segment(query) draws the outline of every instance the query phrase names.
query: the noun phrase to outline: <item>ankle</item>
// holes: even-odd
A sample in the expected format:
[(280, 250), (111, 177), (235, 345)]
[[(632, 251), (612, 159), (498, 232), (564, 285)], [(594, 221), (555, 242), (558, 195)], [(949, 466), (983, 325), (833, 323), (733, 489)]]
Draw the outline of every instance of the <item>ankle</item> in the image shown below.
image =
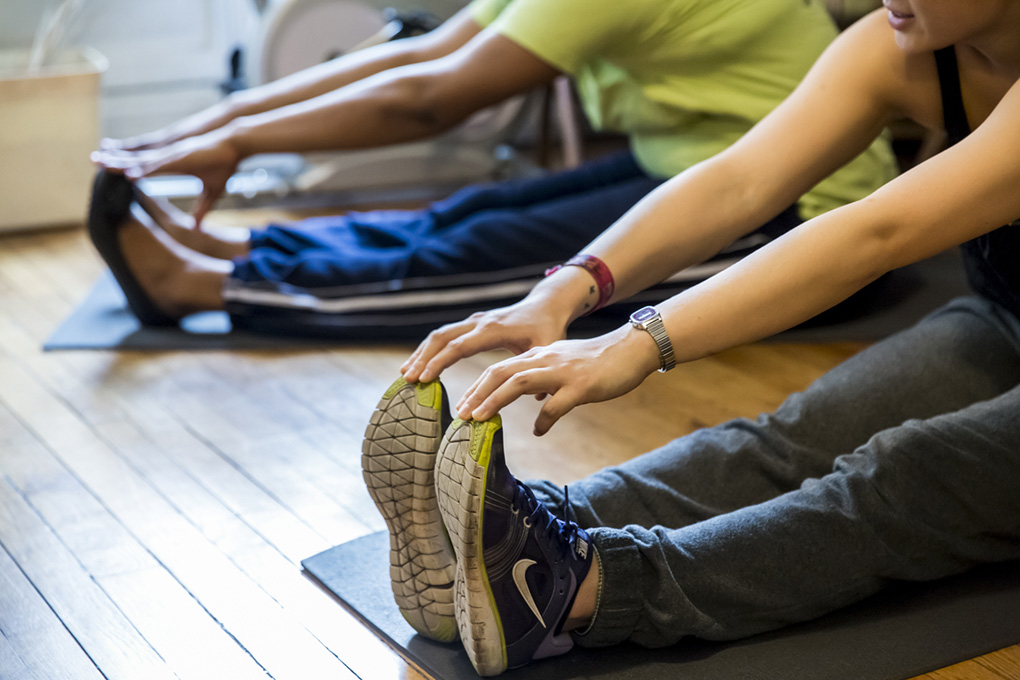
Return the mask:
[(596, 613), (601, 594), (602, 580), (601, 562), (598, 552), (592, 545), (594, 553), (591, 567), (579, 587), (563, 627), (563, 631), (582, 630), (587, 629), (591, 624)]
[(185, 261), (179, 267), (168, 270), (159, 285), (159, 298), (168, 311), (180, 317), (203, 311), (220, 311), (224, 309), (222, 294), (223, 280), (229, 273), (230, 263), (221, 261), (226, 266), (212, 268), (192, 262)]
[(130, 269), (153, 303), (167, 316), (178, 319), (195, 312), (210, 309), (222, 309), (221, 291), (223, 278), (232, 264), (221, 261), (211, 261), (221, 266), (211, 267), (206, 264), (206, 260), (198, 261), (198, 254), (189, 258), (181, 257), (166, 236), (136, 221), (132, 221), (120, 230), (121, 248)]

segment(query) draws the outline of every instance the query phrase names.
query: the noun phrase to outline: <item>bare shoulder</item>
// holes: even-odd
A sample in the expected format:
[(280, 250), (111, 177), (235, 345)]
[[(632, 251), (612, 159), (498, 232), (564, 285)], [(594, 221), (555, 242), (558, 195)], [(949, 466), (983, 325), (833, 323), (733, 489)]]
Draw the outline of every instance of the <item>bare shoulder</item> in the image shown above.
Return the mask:
[(885, 10), (877, 10), (863, 18), (841, 34), (824, 58), (839, 62), (834, 67), (848, 73), (848, 79), (855, 83), (859, 91), (866, 93), (893, 118), (908, 118), (930, 129), (940, 129), (942, 125), (940, 90), (933, 53), (910, 54), (896, 45), (894, 32), (888, 24)]
[[(1010, 139), (1014, 145), (1014, 149), (1009, 152), (1015, 156), (1020, 152), (1020, 135), (1015, 124), (1016, 120), (1020, 119), (1020, 79), (1010, 85), (1004, 95), (994, 101), (989, 107), (990, 111), (987, 116), (972, 116), (972, 124), (979, 132), (985, 127), (993, 128), (993, 132), (989, 133), (1005, 142)], [(973, 118), (977, 118), (976, 122)]]

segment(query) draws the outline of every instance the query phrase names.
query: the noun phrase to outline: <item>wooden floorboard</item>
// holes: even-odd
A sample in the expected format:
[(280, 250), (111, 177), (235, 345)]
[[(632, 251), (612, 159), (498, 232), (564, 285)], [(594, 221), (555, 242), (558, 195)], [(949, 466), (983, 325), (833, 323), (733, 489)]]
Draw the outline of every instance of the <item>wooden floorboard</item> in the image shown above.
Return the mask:
[[(108, 678), (127, 678), (134, 677), (173, 678), (173, 674), (145, 637), (87, 571), (79, 560), (44, 521), (8, 478), (0, 484), (0, 544), (81, 647)], [(9, 459), (5, 454), (4, 468), (7, 473)]]
[[(301, 572), (300, 559), (384, 526), (365, 491), (359, 464), (361, 437), (370, 412), (412, 347), (407, 343), (360, 345), (314, 351), (176, 352), (41, 352), (41, 344), (104, 270), (79, 230), (0, 236), (0, 678), (308, 678), (419, 679), (423, 676)], [(636, 391), (612, 403), (581, 407), (541, 439), (530, 434), (538, 403), (522, 399), (504, 411), (507, 453), (519, 477), (546, 477), (563, 484), (704, 426), (769, 409), (862, 346), (851, 342), (819, 345), (759, 343), (680, 367), (668, 376), (654, 375)], [(1020, 676), (1020, 647), (1013, 647), (923, 676), (929, 680), (1017, 680)], [(457, 364), (443, 378), (456, 396), (500, 353), (488, 353)], [(220, 221), (242, 222), (266, 217), (219, 213)]]
[[(100, 672), (55, 612), (6, 550), (0, 550), (0, 676), (4, 677), (101, 678)], [(6, 497), (10, 489), (1, 489), (0, 496)], [(4, 512), (4, 521), (14, 513)]]

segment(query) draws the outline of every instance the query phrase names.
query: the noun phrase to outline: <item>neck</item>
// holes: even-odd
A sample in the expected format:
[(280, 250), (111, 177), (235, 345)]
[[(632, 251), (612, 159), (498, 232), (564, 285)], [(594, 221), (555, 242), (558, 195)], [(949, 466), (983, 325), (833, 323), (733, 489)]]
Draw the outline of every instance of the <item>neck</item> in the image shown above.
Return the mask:
[(1007, 78), (1012, 82), (1020, 79), (1020, 43), (1017, 39), (1017, 34), (1020, 29), (1020, 2), (1009, 2), (996, 22), (981, 33), (966, 39), (955, 45), (960, 58), (967, 59), (975, 66), (1000, 77)]

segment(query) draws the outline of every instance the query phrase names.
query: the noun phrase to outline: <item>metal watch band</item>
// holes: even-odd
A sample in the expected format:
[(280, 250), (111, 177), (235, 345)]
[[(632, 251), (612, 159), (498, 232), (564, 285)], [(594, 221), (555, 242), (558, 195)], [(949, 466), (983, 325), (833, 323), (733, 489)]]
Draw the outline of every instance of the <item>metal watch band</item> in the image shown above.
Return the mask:
[(649, 333), (658, 347), (660, 364), (659, 371), (665, 373), (676, 366), (675, 354), (672, 344), (660, 315), (654, 307), (644, 307), (631, 315), (631, 323), (636, 327)]

